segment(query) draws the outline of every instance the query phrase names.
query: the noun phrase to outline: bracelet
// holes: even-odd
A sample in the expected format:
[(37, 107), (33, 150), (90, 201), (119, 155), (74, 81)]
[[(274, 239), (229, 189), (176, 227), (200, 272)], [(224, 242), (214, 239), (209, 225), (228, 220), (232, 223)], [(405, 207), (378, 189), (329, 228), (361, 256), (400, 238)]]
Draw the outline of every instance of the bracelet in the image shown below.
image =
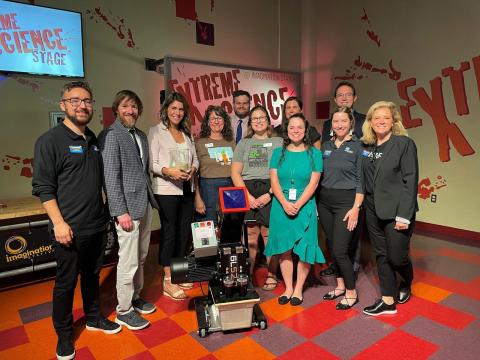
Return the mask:
[(268, 193), (271, 198), (273, 198), (273, 192), (269, 190), (267, 193)]

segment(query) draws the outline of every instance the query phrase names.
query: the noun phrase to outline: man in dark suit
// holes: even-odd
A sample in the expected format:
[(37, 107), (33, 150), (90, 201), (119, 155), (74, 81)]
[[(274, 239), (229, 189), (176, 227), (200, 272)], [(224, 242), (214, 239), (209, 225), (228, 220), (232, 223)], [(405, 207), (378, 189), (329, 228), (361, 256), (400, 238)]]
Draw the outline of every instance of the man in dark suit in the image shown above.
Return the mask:
[[(353, 132), (355, 136), (359, 139), (363, 136), (362, 129), (363, 124), (365, 121), (365, 115), (356, 111), (353, 107), (357, 99), (356, 89), (352, 83), (345, 81), (341, 81), (336, 87), (334, 93), (334, 101), (337, 107), (345, 106), (351, 109), (355, 122), (355, 126)], [(362, 210), (359, 217), (359, 221), (357, 226), (350, 246), (349, 253), (350, 258), (354, 266), (355, 273), (358, 273), (360, 266), (360, 257), (361, 251), (360, 240), (364, 227), (364, 215)], [(332, 120), (329, 119), (324, 122), (322, 132), (321, 142), (323, 143), (331, 139), (332, 135)], [(333, 275), (334, 271), (332, 266), (330, 266), (321, 272), (322, 275)]]
[[(355, 121), (355, 126), (354, 133), (359, 140), (363, 135), (362, 131), (362, 127), (365, 120), (365, 114), (360, 113), (356, 111), (353, 107), (357, 99), (356, 91), (354, 86), (351, 82), (343, 81), (336, 86), (334, 93), (334, 101), (336, 106), (340, 107), (344, 106), (349, 107), (352, 111)], [(331, 132), (332, 121), (329, 119), (324, 122), (322, 133), (322, 143), (326, 142), (332, 137)]]
[(129, 90), (123, 90), (116, 94), (112, 108), (117, 120), (99, 135), (99, 141), (104, 163), (104, 173), (106, 194), (111, 216), (115, 219), (119, 246), (119, 258), (117, 266), (117, 297), (118, 301), (116, 322), (132, 330), (138, 330), (147, 327), (150, 323), (139, 314), (149, 314), (156, 310), (155, 305), (147, 302), (140, 297), (144, 279), (144, 263), (149, 249), (152, 214), (152, 206), (157, 207), (151, 187), (149, 172), (149, 148), (146, 134), (135, 127), (137, 121), (143, 110), (143, 105), (137, 94)]

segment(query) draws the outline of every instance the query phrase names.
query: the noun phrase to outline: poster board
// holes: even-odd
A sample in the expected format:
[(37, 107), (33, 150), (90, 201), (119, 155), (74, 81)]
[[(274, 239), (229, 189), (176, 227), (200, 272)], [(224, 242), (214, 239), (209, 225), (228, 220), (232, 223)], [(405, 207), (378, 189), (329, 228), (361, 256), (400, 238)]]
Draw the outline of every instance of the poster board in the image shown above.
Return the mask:
[(283, 102), (290, 96), (300, 96), (301, 82), (301, 73), (236, 65), (201, 61), (171, 57), (166, 57), (164, 62), (165, 80), (165, 90), (170, 91), (177, 91), (183, 94), (189, 102), (193, 134), (197, 136), (206, 109), (210, 105), (221, 105), (229, 115), (233, 115), (232, 93), (237, 90), (247, 90), (252, 96), (252, 102), (251, 107), (260, 104), (266, 107), (271, 117), (272, 125), (276, 126), (281, 123)]

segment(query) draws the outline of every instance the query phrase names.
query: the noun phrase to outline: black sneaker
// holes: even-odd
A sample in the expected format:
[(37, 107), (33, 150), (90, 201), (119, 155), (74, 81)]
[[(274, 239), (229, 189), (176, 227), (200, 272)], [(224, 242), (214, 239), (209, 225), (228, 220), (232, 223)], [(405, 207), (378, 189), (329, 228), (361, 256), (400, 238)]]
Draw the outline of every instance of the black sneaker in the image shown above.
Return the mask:
[(372, 305), (365, 308), (364, 307), (363, 313), (367, 315), (374, 316), (376, 316), (384, 314), (396, 314), (397, 312), (395, 303), (389, 305), (382, 301), (384, 300), (379, 299)]
[(58, 360), (69, 360), (74, 359), (75, 355), (75, 351), (73, 341), (69, 338), (59, 338), (58, 341), (56, 351), (56, 356)]
[(95, 321), (87, 321), (86, 325), (86, 329), (92, 331), (101, 331), (107, 334), (113, 334), (117, 333), (121, 331), (121, 326), (118, 324), (109, 320), (109, 319), (102, 317), (101, 318)]
[(147, 302), (143, 299), (142, 298), (138, 298), (138, 299), (132, 301), (132, 304), (134, 308), (138, 313), (143, 314), (148, 314), (152, 313), (156, 311), (156, 307), (154, 304)]
[(142, 329), (146, 327), (150, 324), (149, 321), (144, 318), (134, 310), (133, 310), (128, 313), (123, 315), (117, 315), (115, 322), (118, 324), (126, 326), (128, 329), (133, 330), (138, 330)]

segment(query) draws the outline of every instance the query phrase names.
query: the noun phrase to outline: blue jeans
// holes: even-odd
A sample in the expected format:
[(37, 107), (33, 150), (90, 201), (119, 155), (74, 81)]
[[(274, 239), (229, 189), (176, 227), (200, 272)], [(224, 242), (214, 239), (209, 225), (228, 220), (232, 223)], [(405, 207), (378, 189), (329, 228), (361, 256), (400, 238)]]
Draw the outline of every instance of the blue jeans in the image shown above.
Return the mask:
[(206, 209), (205, 215), (203, 215), (196, 213), (195, 218), (196, 221), (203, 221), (212, 220), (217, 226), (217, 209), (219, 202), (218, 188), (223, 187), (233, 186), (232, 183), (231, 178), (205, 178), (201, 177), (199, 180), (200, 194), (205, 205)]

